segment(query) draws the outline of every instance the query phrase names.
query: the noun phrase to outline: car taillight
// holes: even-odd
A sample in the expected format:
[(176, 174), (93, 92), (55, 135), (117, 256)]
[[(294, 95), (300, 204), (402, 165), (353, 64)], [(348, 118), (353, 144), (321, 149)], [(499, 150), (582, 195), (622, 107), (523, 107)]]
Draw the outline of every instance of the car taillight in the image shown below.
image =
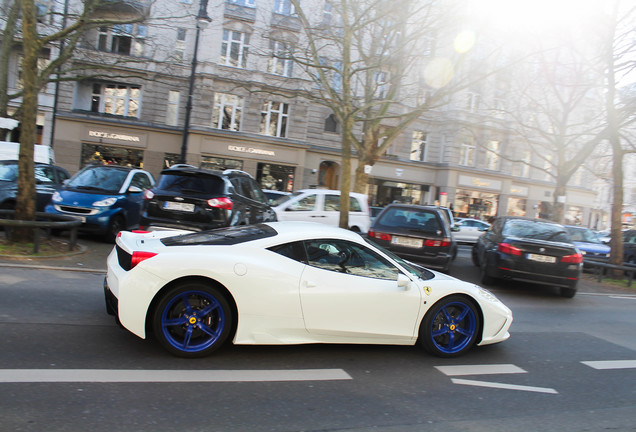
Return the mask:
[(564, 256), (561, 259), (562, 262), (567, 263), (578, 264), (583, 262), (583, 255), (579, 253), (578, 253), (570, 255)]
[(439, 240), (429, 239), (425, 240), (424, 245), (427, 247), (446, 247), (450, 246), (450, 240), (446, 238)]
[(507, 243), (500, 243), (498, 246), (498, 250), (503, 253), (513, 255), (520, 256), (522, 255), (522, 251), (518, 248), (511, 245)]
[(386, 241), (391, 241), (391, 237), (392, 238), (390, 234), (378, 232), (372, 230), (368, 230), (368, 235), (374, 238), (375, 238)]
[(227, 210), (232, 210), (233, 206), (233, 203), (231, 199), (224, 197), (222, 198), (214, 198), (207, 200), (207, 202), (208, 206), (216, 208), (219, 208)]
[(138, 230), (133, 230), (130, 232), (135, 233), (146, 234), (151, 232), (152, 231), (148, 231), (144, 229), (136, 229)]
[(131, 269), (135, 267), (136, 265), (145, 260), (153, 257), (157, 255), (157, 253), (151, 252), (140, 251), (136, 251), (132, 253), (131, 264)]
[(144, 193), (144, 199), (147, 200), (151, 200), (154, 196), (156, 194), (149, 189), (147, 189)]

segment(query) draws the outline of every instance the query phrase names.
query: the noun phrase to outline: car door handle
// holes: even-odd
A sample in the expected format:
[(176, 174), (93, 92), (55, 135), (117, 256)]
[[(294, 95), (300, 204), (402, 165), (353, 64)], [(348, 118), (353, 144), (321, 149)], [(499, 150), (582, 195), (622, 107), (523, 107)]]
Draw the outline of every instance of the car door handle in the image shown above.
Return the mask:
[(309, 217), (316, 218), (323, 218), (327, 216), (323, 215), (312, 215)]

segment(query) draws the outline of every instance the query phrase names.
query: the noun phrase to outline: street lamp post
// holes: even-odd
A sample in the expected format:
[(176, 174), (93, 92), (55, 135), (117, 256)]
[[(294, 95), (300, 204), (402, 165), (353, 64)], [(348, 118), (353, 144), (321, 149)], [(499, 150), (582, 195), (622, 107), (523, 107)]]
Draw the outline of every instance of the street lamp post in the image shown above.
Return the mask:
[(200, 0), (200, 8), (196, 20), (197, 18), (194, 49), (192, 59), (188, 93), (186, 104), (184, 125), (183, 129), (181, 150), (180, 157), (180, 163), (186, 163), (186, 159), (188, 144), (188, 139), (190, 124), (190, 120), (192, 108), (192, 102), (195, 78), (200, 32), (208, 25), (211, 20), (207, 13), (208, 0)]

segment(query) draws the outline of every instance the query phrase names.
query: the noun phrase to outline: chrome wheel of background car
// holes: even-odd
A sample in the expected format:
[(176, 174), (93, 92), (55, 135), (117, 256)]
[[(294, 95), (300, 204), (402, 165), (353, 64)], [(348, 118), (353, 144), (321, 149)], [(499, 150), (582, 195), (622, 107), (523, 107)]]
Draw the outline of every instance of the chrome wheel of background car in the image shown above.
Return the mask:
[(188, 283), (177, 287), (168, 292), (162, 299), (155, 310), (153, 321), (153, 328), (155, 336), (165, 349), (175, 355), (183, 357), (202, 357), (208, 355), (221, 346), (228, 336), (232, 323), (232, 314), (228, 303), (220, 292), (213, 287), (198, 283)]
[(475, 343), (480, 326), (480, 317), (476, 307), (471, 301), (462, 296), (453, 295), (442, 299), (432, 307), (423, 320), (420, 330), (420, 340), (426, 350), (435, 355), (442, 357), (451, 357), (460, 355), (467, 351)]

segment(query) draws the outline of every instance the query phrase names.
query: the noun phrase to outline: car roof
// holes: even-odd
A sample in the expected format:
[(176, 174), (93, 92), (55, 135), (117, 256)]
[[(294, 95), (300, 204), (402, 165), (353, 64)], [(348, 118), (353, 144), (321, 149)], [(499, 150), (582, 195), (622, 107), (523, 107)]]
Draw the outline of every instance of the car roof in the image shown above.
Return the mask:
[[(322, 189), (301, 189), (295, 192), (300, 193), (310, 193), (325, 194), (329, 193), (338, 195), (342, 192), (340, 190)], [(353, 192), (349, 192), (349, 195), (361, 198), (365, 198), (368, 196), (367, 195), (360, 193)]]
[(264, 223), (277, 230), (276, 242), (285, 241), (296, 241), (300, 239), (337, 238), (358, 242), (362, 239), (360, 235), (352, 231), (327, 224), (312, 222), (290, 221), (282, 222), (268, 222)]
[(220, 170), (197, 167), (191, 165), (185, 164), (178, 164), (172, 166), (168, 168), (163, 169), (159, 174), (168, 174), (176, 172), (183, 172), (195, 174), (201, 174), (214, 175), (219, 177), (223, 177), (228, 176), (228, 177), (243, 176), (253, 178), (250, 174), (244, 171), (234, 169)]

